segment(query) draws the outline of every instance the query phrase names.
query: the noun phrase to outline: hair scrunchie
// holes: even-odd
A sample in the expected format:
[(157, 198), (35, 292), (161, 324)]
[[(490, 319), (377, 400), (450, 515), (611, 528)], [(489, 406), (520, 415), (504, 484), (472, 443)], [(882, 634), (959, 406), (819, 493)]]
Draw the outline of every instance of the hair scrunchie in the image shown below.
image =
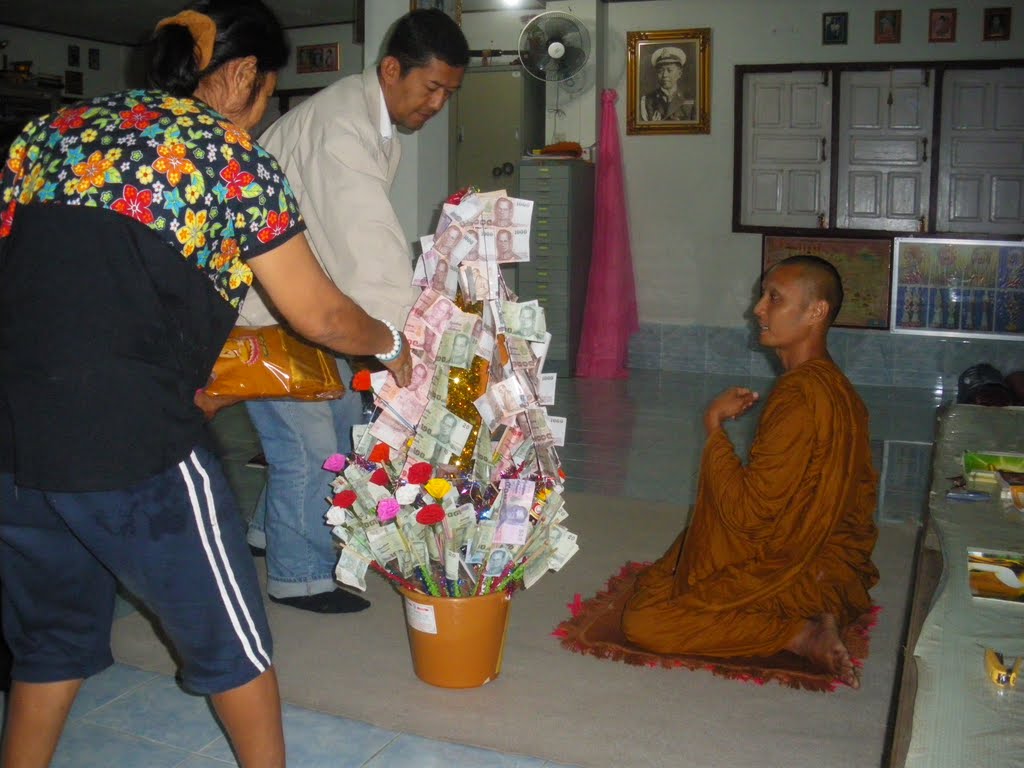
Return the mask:
[(163, 26), (171, 24), (183, 26), (188, 29), (195, 43), (195, 54), (199, 71), (205, 70), (212, 60), (217, 31), (215, 22), (207, 15), (196, 11), (186, 10), (158, 22), (155, 29), (159, 30)]

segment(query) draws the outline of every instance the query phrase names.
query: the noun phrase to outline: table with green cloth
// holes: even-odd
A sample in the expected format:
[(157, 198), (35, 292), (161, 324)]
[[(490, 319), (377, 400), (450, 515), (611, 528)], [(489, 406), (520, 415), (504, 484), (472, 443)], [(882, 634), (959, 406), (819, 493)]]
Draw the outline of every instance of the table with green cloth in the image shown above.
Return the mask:
[(1010, 660), (1024, 655), (1024, 603), (973, 598), (968, 585), (967, 549), (1024, 551), (1024, 514), (999, 500), (997, 492), (990, 501), (955, 501), (946, 497), (955, 477), (963, 473), (962, 458), (964, 450), (1024, 452), (1024, 408), (950, 405), (939, 413), (933, 457), (931, 489), (929, 496), (929, 535), (937, 535), (943, 562), (942, 576), (912, 651), (918, 677), (911, 732), (905, 763), (908, 768), (992, 768), (1024, 765), (1024, 678), (1016, 688), (1001, 689), (988, 679), (984, 662), (985, 647), (994, 648)]

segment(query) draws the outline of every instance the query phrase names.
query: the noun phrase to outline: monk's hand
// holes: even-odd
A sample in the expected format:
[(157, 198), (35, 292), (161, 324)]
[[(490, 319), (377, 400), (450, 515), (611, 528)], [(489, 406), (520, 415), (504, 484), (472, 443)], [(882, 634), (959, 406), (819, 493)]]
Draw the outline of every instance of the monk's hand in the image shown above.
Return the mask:
[(707, 408), (704, 418), (705, 426), (708, 435), (721, 428), (724, 421), (737, 418), (751, 409), (759, 399), (759, 393), (744, 387), (733, 387), (726, 390), (716, 397)]

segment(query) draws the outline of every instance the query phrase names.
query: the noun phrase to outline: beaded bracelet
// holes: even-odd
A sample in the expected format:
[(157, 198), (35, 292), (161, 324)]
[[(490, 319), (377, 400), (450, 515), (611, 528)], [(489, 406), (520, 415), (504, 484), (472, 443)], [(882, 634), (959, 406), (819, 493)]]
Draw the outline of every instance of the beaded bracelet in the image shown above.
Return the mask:
[(381, 320), (390, 331), (393, 339), (393, 347), (387, 352), (383, 353), (379, 353), (375, 355), (381, 362), (391, 362), (397, 359), (401, 354), (403, 347), (403, 343), (402, 338), (396, 327), (390, 322), (386, 320)]

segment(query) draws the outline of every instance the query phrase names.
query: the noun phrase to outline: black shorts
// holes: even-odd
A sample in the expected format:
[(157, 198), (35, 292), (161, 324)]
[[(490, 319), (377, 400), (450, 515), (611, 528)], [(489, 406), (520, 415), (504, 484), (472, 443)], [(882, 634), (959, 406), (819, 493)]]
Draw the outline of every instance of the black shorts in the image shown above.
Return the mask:
[(3, 630), (14, 657), (11, 679), (29, 682), (53, 682), (87, 677), (111, 665), (110, 639), (117, 581), (152, 610), (182, 662), (182, 683), (197, 694), (219, 693), (247, 683), (270, 667), (272, 644), (258, 580), (235, 499), (214, 456), (197, 447), (186, 460), (151, 478), (123, 490), (83, 493), (54, 493), (16, 487), (11, 474), (0, 474), (0, 605), (3, 611)]

